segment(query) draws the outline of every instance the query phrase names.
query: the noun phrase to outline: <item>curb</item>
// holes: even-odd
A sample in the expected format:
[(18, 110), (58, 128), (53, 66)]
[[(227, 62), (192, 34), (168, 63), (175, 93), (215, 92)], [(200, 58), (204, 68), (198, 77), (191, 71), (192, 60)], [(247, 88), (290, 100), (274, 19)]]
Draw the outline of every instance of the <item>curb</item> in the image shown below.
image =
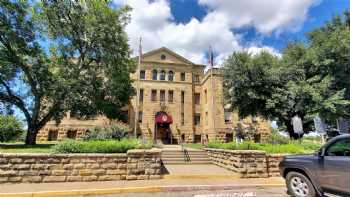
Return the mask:
[(203, 175), (197, 174), (199, 175), (193, 175), (179, 174), (177, 175), (163, 175), (163, 179), (196, 179), (214, 179), (228, 179), (232, 180), (233, 179), (237, 179), (241, 178), (240, 175), (236, 174), (238, 175), (233, 174), (235, 175)]
[(241, 185), (238, 184), (234, 185), (190, 185), (182, 186), (184, 185), (174, 186), (156, 186), (140, 187), (118, 188), (99, 189), (79, 190), (74, 190), (52, 191), (34, 192), (12, 193), (0, 193), (0, 197), (50, 197), (71, 196), (97, 195), (115, 194), (128, 193), (145, 193), (168, 192), (192, 191), (209, 190), (226, 190), (246, 188), (254, 187), (258, 188), (259, 187), (285, 187), (285, 184), (249, 184)]

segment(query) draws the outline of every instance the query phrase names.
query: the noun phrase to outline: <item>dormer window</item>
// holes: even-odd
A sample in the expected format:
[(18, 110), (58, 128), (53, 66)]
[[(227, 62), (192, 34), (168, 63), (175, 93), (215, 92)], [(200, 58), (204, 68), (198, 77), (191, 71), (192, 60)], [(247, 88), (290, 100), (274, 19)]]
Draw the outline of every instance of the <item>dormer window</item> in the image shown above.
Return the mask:
[(166, 57), (163, 53), (161, 56), (161, 60), (165, 60), (166, 58)]

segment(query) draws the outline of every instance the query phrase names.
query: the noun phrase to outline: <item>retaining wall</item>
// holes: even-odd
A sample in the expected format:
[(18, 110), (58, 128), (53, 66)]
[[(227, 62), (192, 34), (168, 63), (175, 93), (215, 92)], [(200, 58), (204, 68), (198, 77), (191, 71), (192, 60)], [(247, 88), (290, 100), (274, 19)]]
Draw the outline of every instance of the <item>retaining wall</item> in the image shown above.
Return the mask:
[(267, 154), (263, 151), (251, 150), (235, 150), (213, 149), (207, 148), (203, 150), (206, 150), (212, 162), (217, 165), (233, 171), (240, 173), (242, 178), (263, 178), (275, 176), (280, 176), (278, 166), (284, 155), (280, 154)]
[(144, 150), (142, 149), (135, 149), (123, 154), (9, 154), (0, 154), (0, 183), (17, 182), (64, 182), (87, 181), (100, 181), (123, 180), (134, 180), (157, 179), (161, 178), (161, 150), (157, 149)]

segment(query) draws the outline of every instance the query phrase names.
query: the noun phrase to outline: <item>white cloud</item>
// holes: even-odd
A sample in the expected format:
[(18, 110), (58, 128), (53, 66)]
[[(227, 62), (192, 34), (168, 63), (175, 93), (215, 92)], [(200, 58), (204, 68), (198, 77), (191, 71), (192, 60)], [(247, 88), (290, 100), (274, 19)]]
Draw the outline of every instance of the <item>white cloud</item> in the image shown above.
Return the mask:
[(285, 29), (297, 29), (303, 23), (307, 16), (308, 9), (313, 5), (319, 2), (319, 0), (199, 0), (199, 4), (206, 6), (210, 11), (206, 18), (213, 18), (218, 17), (226, 18), (229, 25), (232, 28), (247, 26), (254, 26), (259, 31), (263, 33), (269, 33), (273, 31)]
[(114, 0), (117, 5), (128, 4), (134, 9), (131, 12), (131, 22), (126, 28), (130, 41), (131, 47), (136, 53), (140, 36), (143, 40), (143, 50), (147, 51), (164, 46), (174, 51), (196, 63), (206, 64), (207, 62), (205, 55), (210, 44), (217, 55), (216, 60), (216, 64), (221, 64), (224, 58), (225, 58), (234, 51), (241, 50), (247, 50), (256, 53), (263, 49), (278, 54), (276, 50), (267, 46), (252, 45), (246, 47), (241, 43), (240, 36), (230, 31), (234, 28), (245, 26), (252, 26), (262, 33), (266, 33), (274, 31), (280, 31), (285, 28), (295, 28), (302, 23), (307, 15), (307, 10), (315, 0), (238, 0), (198, 0), (200, 4), (205, 6), (209, 9), (206, 15), (201, 21), (193, 17), (188, 23), (176, 23), (173, 18), (168, 0)]
[(247, 52), (252, 54), (255, 55), (261, 53), (262, 51), (266, 51), (278, 57), (281, 57), (282, 55), (282, 54), (273, 48), (271, 47), (265, 46), (261, 47), (255, 46), (251, 46), (247, 48), (246, 49)]

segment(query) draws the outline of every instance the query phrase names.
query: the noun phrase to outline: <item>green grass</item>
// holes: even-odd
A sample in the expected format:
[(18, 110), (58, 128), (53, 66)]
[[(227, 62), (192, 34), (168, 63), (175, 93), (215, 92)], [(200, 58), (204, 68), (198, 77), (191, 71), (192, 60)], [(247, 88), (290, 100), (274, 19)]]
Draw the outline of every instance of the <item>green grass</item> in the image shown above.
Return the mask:
[(200, 143), (187, 143), (183, 145), (187, 148), (198, 149), (202, 149), (203, 147), (204, 146)]
[(299, 144), (298, 142), (292, 142), (288, 144), (263, 144), (251, 142), (235, 143), (236, 142), (226, 143), (214, 142), (210, 142), (208, 145), (209, 148), (227, 149), (230, 150), (259, 150), (264, 151), (268, 153), (289, 153), (294, 154), (311, 153), (317, 150), (321, 147), (321, 144), (312, 143), (308, 142), (303, 142)]
[(52, 148), (55, 144), (57, 142), (53, 142), (39, 143), (36, 145), (28, 145), (28, 146), (22, 143), (17, 142), (15, 143), (8, 143), (0, 144), (0, 153), (49, 153), (53, 152)]

